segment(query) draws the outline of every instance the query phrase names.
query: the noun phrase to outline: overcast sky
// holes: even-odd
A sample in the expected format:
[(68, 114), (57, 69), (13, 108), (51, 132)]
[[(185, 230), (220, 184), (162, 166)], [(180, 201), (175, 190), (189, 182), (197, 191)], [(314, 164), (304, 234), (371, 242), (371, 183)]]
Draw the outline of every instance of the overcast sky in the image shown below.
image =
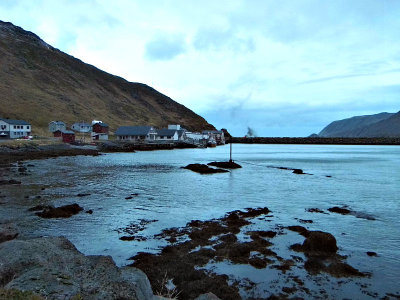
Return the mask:
[(37, 34), (46, 42), (63, 51), (110, 73), (121, 76), (130, 81), (146, 83), (203, 116), (218, 128), (224, 127), (237, 136), (244, 136), (249, 126), (260, 136), (306, 136), (319, 131), (332, 121), (358, 115), (379, 113), (384, 111), (397, 112), (400, 108), (400, 0), (335, 0), (329, 1), (277, 0), (112, 0), (0, 0), (0, 20), (11, 22)]

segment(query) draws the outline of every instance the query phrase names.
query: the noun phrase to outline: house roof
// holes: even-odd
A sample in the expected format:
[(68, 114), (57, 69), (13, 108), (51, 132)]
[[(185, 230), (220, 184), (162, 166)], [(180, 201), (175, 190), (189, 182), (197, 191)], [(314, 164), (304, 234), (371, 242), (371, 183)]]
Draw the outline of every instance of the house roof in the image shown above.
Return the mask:
[(178, 130), (172, 129), (160, 129), (156, 130), (158, 135), (161, 136), (169, 136), (171, 137), (175, 135), (175, 132)]
[(101, 122), (99, 122), (94, 124), (93, 125), (93, 126), (98, 125), (102, 127), (109, 127), (109, 125), (105, 123)]
[(13, 125), (30, 125), (30, 123), (23, 120), (18, 120), (6, 119), (0, 118), (0, 120), (2, 120), (7, 123)]
[(115, 134), (118, 135), (137, 136), (146, 136), (150, 131), (150, 130), (154, 128), (151, 126), (121, 126), (116, 130)]
[(91, 124), (90, 124), (83, 122), (76, 122), (78, 123), (74, 123), (72, 126), (76, 125), (81, 126), (86, 126), (91, 127)]
[(75, 134), (75, 132), (68, 130), (62, 130), (60, 131), (64, 134)]

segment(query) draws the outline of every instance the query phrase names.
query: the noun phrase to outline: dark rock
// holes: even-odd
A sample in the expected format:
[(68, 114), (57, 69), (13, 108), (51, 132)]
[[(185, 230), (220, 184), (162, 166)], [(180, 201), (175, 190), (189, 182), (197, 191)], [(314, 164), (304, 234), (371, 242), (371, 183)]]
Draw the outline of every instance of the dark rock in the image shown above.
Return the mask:
[(88, 193), (80, 193), (76, 195), (78, 196), (76, 197), (82, 197), (89, 196), (92, 194)]
[(308, 230), (302, 226), (294, 225), (296, 226), (289, 226), (287, 227), (289, 230), (297, 232), (305, 237), (308, 237), (309, 235), (309, 230)]
[(139, 196), (139, 193), (132, 193), (131, 196)]
[[(14, 224), (8, 223), (10, 224), (0, 224), (0, 243), (1, 243), (15, 239), (18, 235), (19, 233), (17, 228)], [(1, 278), (0, 281), (1, 283)]]
[(333, 208), (329, 208), (328, 211), (335, 213), (337, 213), (345, 215), (350, 213), (350, 210), (347, 209), (343, 207), (331, 207)]
[(338, 249), (335, 237), (331, 234), (326, 232), (318, 231), (309, 231), (308, 237), (304, 241), (302, 246), (305, 253), (311, 256), (321, 256), (332, 255), (336, 253)]
[(302, 169), (293, 169), (293, 173), (296, 174), (305, 174)]
[(135, 237), (133, 236), (123, 236), (119, 238), (120, 240), (125, 241), (130, 241), (135, 240)]
[(219, 169), (211, 168), (204, 164), (190, 164), (185, 167), (183, 167), (181, 168), (192, 170), (190, 171), (196, 172), (202, 174), (208, 174), (221, 173), (225, 173), (230, 171), (228, 171), (223, 169)]
[(39, 205), (35, 206), (31, 208), (28, 209), (28, 211), (38, 211), (48, 209), (54, 208), (53, 206), (45, 205)]
[(67, 205), (59, 207), (50, 207), (46, 208), (41, 212), (35, 214), (43, 218), (68, 218), (78, 213), (84, 209), (78, 205), (78, 204), (75, 203), (76, 204)]
[(218, 162), (214, 161), (207, 164), (208, 165), (220, 168), (231, 169), (243, 168), (240, 165), (232, 161), (224, 162)]
[(321, 272), (325, 271), (326, 267), (324, 263), (321, 260), (313, 258), (311, 259), (309, 259), (305, 262), (304, 267), (308, 273), (312, 274), (313, 275), (319, 274)]
[(125, 197), (126, 200), (129, 200), (134, 198), (131, 196)]
[(376, 258), (377, 254), (376, 252), (369, 251), (365, 253), (368, 254), (366, 255), (373, 257), (371, 256), (375, 256)]
[(336, 277), (364, 277), (369, 275), (367, 273), (363, 273), (351, 266), (345, 263), (339, 262), (333, 262), (326, 268), (326, 272)]
[(84, 212), (88, 214), (93, 214), (93, 210), (91, 209)]

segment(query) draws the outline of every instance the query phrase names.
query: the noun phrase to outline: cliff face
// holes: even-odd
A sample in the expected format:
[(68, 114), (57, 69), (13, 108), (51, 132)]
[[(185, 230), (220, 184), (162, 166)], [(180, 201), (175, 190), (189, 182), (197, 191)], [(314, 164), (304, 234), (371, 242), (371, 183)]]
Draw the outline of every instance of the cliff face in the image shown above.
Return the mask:
[(400, 137), (400, 112), (395, 114), (386, 112), (378, 114), (363, 116), (358, 116), (347, 119), (332, 122), (322, 130), (319, 134), (320, 137)]
[(206, 120), (189, 109), (145, 84), (128, 82), (122, 78), (109, 74), (83, 62), (54, 48), (43, 41), (36, 35), (12, 24), (0, 21), (0, 118), (23, 119), (32, 123), (33, 127), (45, 129), (51, 120), (62, 120), (69, 124), (82, 120), (90, 121), (94, 119), (109, 123), (112, 132), (118, 127), (124, 125), (152, 125), (158, 127), (163, 127), (169, 124), (180, 124), (189, 130), (215, 129)]

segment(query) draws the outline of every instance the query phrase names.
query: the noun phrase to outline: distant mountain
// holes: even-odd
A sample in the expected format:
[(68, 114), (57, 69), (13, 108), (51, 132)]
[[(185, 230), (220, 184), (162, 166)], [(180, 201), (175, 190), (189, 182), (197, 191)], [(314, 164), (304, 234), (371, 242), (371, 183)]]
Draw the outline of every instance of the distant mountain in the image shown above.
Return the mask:
[(52, 47), (43, 41), (36, 35), (10, 23), (0, 21), (0, 117), (14, 119), (23, 119), (33, 124), (33, 129), (40, 128), (44, 131), (51, 120), (65, 120), (69, 125), (80, 120), (90, 121), (94, 119), (108, 123), (113, 131), (120, 125), (151, 125), (163, 128), (169, 124), (180, 124), (184, 127), (191, 130), (214, 129), (206, 120), (189, 109), (145, 84), (129, 82), (122, 78), (107, 73), (91, 65), (85, 63)]
[(400, 112), (396, 113), (388, 113), (384, 112), (379, 114), (362, 116), (358, 116), (338, 121), (334, 121), (324, 128), (318, 135), (321, 137), (400, 137)]

